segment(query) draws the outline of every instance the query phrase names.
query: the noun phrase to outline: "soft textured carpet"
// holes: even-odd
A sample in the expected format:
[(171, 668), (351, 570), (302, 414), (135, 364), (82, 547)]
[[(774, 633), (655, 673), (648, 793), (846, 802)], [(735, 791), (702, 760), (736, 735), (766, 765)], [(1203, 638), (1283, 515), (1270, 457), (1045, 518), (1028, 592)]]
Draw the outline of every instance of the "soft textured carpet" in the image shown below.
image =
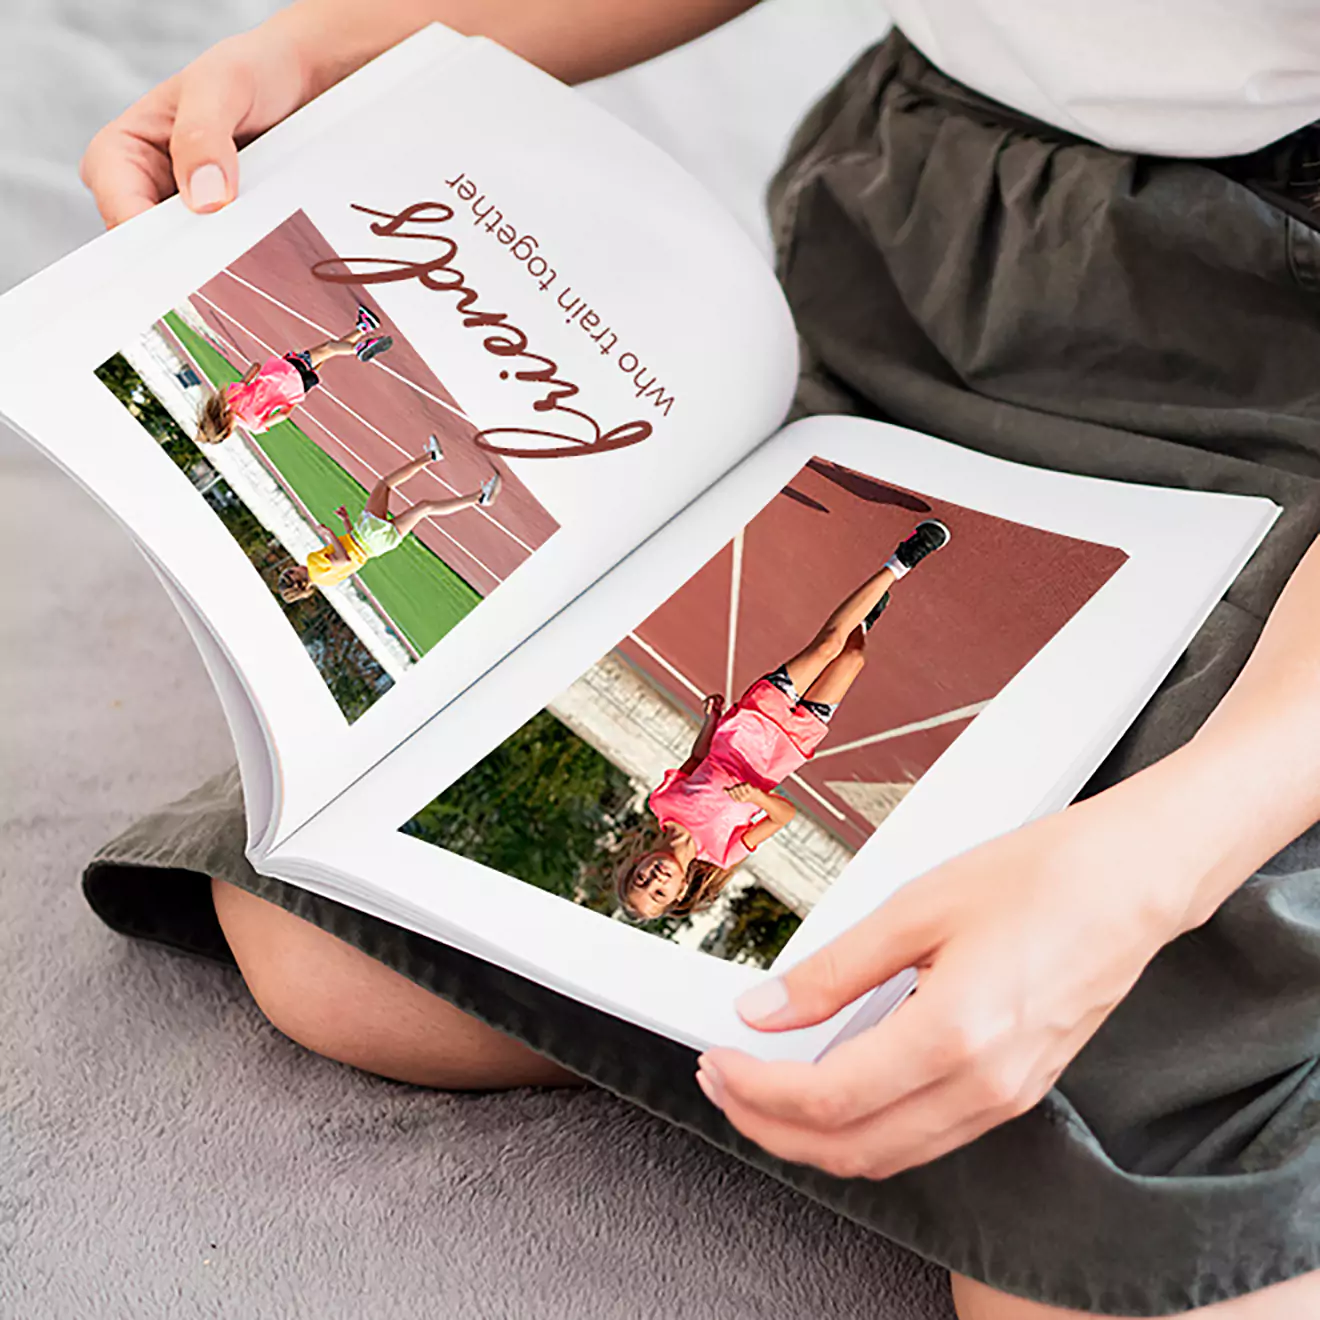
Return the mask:
[[(305, 1053), (265, 1024), (235, 972), (113, 936), (83, 906), (76, 875), (93, 847), (144, 809), (185, 789), (228, 762), (228, 737), (198, 659), (156, 582), (115, 523), (35, 453), (5, 433), (0, 439), (6, 544), (32, 547), (6, 564), (0, 621), (0, 832), (0, 967), (0, 1315), (19, 1318), (440, 1316), (683, 1320), (687, 1317), (930, 1320), (949, 1316), (939, 1273), (677, 1131), (599, 1092), (448, 1096), (380, 1081)], [(75, 165), (86, 137), (123, 104), (219, 35), (263, 16), (263, 0), (183, 4), (8, 0), (0, 71), (0, 289), (94, 233), (96, 216), (76, 184)], [(655, 84), (636, 83), (619, 94), (644, 106)], [(805, 21), (801, 4), (779, 6), (791, 24)]]

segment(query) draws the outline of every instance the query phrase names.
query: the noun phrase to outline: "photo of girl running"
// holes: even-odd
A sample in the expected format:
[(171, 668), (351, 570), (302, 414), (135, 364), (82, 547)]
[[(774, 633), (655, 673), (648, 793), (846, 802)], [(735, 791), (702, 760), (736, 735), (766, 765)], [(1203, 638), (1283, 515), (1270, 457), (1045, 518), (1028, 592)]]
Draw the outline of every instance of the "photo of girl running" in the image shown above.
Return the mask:
[(615, 872), (615, 892), (624, 914), (643, 922), (709, 909), (743, 860), (795, 818), (796, 806), (775, 791), (782, 782), (806, 763), (826, 736), (830, 720), (864, 668), (867, 635), (889, 603), (891, 587), (930, 554), (949, 544), (950, 532), (943, 523), (927, 519), (900, 544), (883, 567), (836, 607), (807, 647), (771, 673), (757, 680), (726, 714), (723, 695), (708, 695), (704, 704), (705, 717), (689, 757), (680, 768), (669, 770), (647, 801), (659, 828), (659, 842), (639, 853), (634, 851)]
[(286, 568), (279, 578), (278, 591), (285, 603), (293, 603), (311, 596), (317, 588), (336, 584), (355, 574), (367, 561), (397, 549), (418, 524), (427, 518), (448, 516), (474, 506), (487, 507), (495, 501), (503, 481), (497, 471), (476, 492), (448, 499), (421, 500), (395, 517), (389, 511), (390, 492), (444, 456), (437, 436), (430, 435), (425, 453), (380, 478), (370, 493), (363, 511), (356, 520), (351, 520), (344, 505), (336, 510), (343, 522), (345, 531), (339, 535), (323, 524), (317, 526), (326, 546), (310, 554), (304, 564)]
[(353, 355), (364, 364), (394, 345), (391, 336), (374, 334), (381, 324), (379, 318), (365, 306), (358, 305), (355, 328), (342, 338), (329, 340), (303, 350), (270, 357), (261, 363), (253, 362), (241, 380), (209, 395), (201, 406), (196, 439), (199, 444), (218, 444), (229, 438), (238, 422), (251, 434), (261, 434), (293, 412), (320, 381), (318, 369), (332, 358)]

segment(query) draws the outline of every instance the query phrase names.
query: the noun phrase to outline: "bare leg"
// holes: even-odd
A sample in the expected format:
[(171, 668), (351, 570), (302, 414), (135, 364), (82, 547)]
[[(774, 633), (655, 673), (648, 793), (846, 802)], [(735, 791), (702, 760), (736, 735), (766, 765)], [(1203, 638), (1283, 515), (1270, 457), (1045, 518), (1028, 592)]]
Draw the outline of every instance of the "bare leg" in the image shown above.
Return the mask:
[(835, 609), (807, 648), (787, 662), (788, 672), (798, 693), (805, 695), (829, 664), (842, 654), (849, 638), (895, 581), (893, 570), (884, 568), (867, 580)]
[(518, 1086), (583, 1084), (580, 1079), (513, 1039), (472, 1018), (366, 954), (274, 904), (220, 880), (211, 881), (217, 917), (245, 980), (260, 1009), (278, 1030), (306, 1048), (340, 1062), (395, 1080), (442, 1089), (501, 1089)]
[(448, 499), (421, 501), (396, 517), (393, 522), (400, 534), (406, 536), (423, 520), (433, 517), (444, 517), (477, 505), (480, 499), (480, 492)]
[(372, 489), (366, 505), (366, 511), (381, 519), (387, 516), (390, 492), (423, 470), (433, 461), (429, 454), (425, 454), (396, 469), (383, 475)]
[(354, 354), (357, 344), (370, 333), (363, 329), (356, 329), (344, 337), (323, 342), (306, 350), (313, 370), (331, 358)]
[(842, 652), (826, 666), (814, 683), (801, 695), (807, 699), (826, 704), (840, 703), (865, 667), (866, 634), (859, 625), (849, 636)]
[[(1302, 1317), (1320, 1314), (1320, 1272), (1313, 1272), (1275, 1286), (1226, 1302), (1182, 1314), (1183, 1320), (1298, 1320)], [(1091, 1313), (1056, 1308), (1010, 1296), (956, 1274), (951, 1276), (953, 1299), (960, 1320), (1103, 1320)]]

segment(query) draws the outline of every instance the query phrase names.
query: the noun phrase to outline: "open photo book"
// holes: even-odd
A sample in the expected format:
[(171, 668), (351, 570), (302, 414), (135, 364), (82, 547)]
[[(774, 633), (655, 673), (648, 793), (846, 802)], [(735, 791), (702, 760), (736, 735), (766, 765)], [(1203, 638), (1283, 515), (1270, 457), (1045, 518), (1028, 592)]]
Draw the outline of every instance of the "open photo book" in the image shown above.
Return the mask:
[(936, 864), (1070, 802), (1147, 701), (1278, 516), (1269, 500), (1107, 482), (1019, 466), (879, 421), (824, 415), (784, 425), (799, 371), (793, 322), (770, 266), (738, 225), (671, 159), (578, 94), (493, 44), (432, 26), (358, 72), (244, 150), (239, 200), (202, 218), (174, 199), (95, 241), (1, 298), (0, 413), (115, 513), (140, 546), (192, 632), (237, 746), (254, 868), (472, 953), (595, 1007), (694, 1046), (733, 1045), (765, 1057), (812, 1058), (897, 1006), (919, 979), (910, 970), (817, 1028), (764, 1036), (743, 1026), (732, 1006), (739, 992), (821, 947)]

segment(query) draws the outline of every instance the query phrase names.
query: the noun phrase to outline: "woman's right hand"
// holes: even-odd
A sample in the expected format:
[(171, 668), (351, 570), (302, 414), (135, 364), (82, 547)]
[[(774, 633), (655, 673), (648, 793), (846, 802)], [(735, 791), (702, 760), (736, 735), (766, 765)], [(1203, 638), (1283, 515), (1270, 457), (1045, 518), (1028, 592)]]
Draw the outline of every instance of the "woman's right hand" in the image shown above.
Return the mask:
[(723, 694), (710, 694), (703, 701), (703, 713), (708, 720), (717, 720), (723, 715), (725, 700)]

